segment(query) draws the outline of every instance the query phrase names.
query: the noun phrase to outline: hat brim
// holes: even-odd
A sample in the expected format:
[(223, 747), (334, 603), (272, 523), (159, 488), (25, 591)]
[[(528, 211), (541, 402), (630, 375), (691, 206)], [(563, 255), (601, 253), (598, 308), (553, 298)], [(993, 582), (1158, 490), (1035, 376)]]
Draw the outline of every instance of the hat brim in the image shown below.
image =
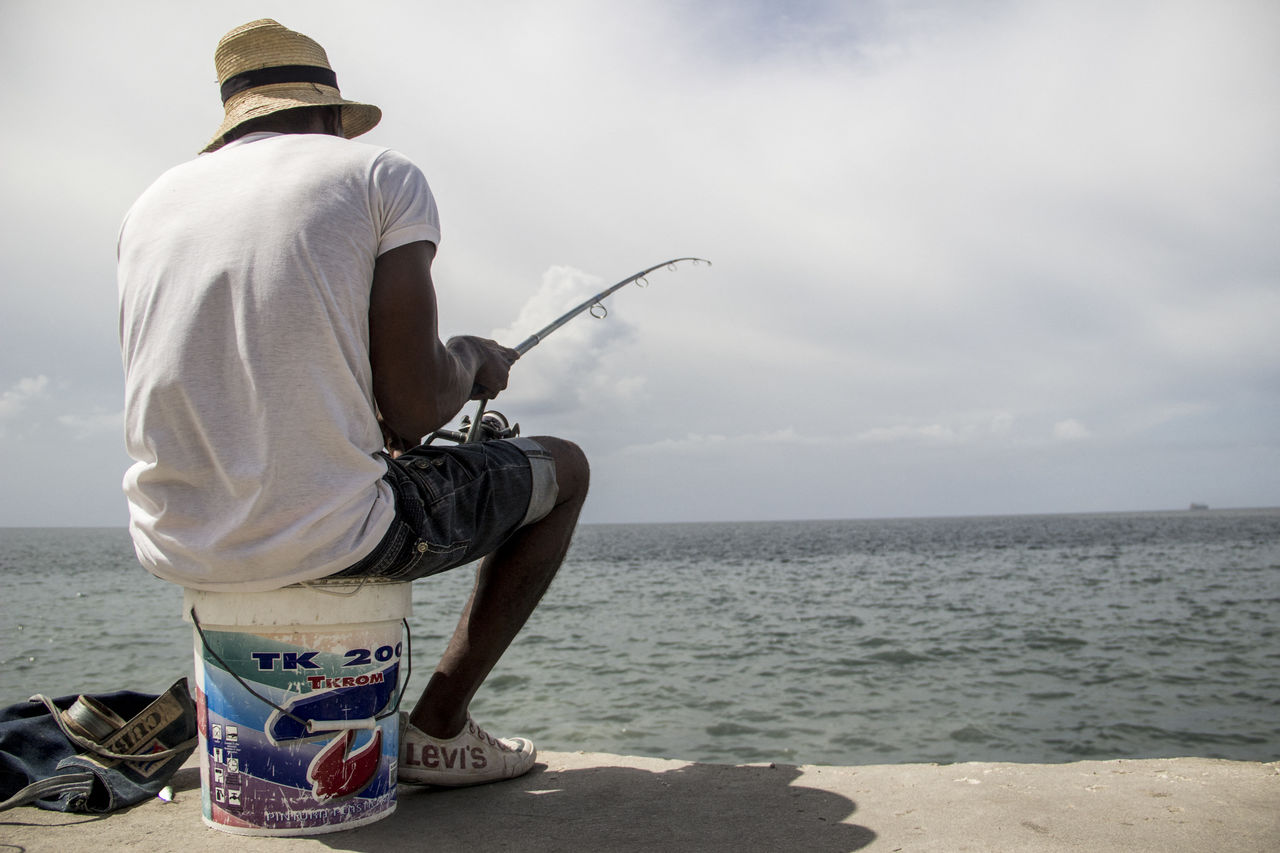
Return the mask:
[(284, 110), (312, 106), (340, 106), (343, 135), (350, 139), (366, 133), (378, 124), (381, 118), (381, 110), (377, 106), (343, 99), (336, 88), (317, 84), (284, 83), (257, 87), (234, 95), (225, 105), (225, 119), (210, 142), (200, 153), (209, 153), (225, 145), (225, 135), (244, 122)]

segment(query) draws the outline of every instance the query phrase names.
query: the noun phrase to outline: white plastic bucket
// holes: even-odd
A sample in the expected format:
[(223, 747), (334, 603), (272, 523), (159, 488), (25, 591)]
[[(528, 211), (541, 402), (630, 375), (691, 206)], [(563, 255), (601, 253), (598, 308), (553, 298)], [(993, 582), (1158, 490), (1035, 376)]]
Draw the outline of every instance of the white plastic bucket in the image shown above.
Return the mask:
[(184, 619), (193, 623), (204, 823), (216, 829), (242, 835), (311, 835), (354, 828), (389, 816), (395, 809), (399, 726), (395, 710), (400, 691), (403, 621), (411, 611), (410, 583), (351, 582), (316, 588), (296, 586), (265, 593), (184, 592)]

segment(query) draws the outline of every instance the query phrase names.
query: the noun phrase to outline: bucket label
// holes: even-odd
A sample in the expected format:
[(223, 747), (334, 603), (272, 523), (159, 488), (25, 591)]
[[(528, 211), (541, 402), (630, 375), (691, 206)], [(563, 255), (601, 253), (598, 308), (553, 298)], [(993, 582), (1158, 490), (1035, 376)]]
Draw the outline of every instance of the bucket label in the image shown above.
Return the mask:
[(390, 711), (399, 686), (400, 623), (380, 623), (363, 627), (270, 634), (215, 630), (205, 626), (203, 642), (196, 638), (197, 699), (201, 713), (202, 767), (205, 820), (222, 829), (249, 834), (311, 834), (358, 825), (386, 815), (395, 807), (398, 723), (394, 715), (360, 728), (342, 728), (336, 723), (371, 720)]

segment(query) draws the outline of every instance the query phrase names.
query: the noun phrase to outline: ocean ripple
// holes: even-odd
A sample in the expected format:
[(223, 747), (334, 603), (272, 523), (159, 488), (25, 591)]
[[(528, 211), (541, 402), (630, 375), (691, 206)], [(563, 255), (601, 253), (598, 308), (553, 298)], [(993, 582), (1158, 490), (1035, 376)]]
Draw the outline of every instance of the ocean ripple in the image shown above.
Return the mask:
[[(1280, 760), (1280, 630), (1273, 619), (1280, 600), (1280, 510), (727, 524), (584, 526), (545, 601), (477, 697), (472, 710), (492, 730), (533, 735), (545, 749), (602, 751), (738, 763), (768, 760), (847, 764), (920, 761), (1049, 761), (1187, 755), (1256, 760)], [(40, 691), (55, 695), (126, 687), (157, 692), (191, 668), (192, 637), (179, 615), (181, 590), (147, 576), (137, 566), (124, 530), (0, 530), (0, 561), (8, 593), (0, 602), (0, 661), (5, 705)], [(414, 584), (413, 696), (430, 674), (473, 582), (466, 568)]]

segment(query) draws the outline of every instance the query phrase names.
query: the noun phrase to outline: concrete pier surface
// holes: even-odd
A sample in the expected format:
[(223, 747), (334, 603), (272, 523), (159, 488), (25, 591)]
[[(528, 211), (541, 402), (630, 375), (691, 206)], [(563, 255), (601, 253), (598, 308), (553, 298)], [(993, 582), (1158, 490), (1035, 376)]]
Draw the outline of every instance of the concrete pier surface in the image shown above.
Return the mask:
[(543, 753), (534, 772), (519, 779), (465, 790), (400, 786), (396, 813), (369, 826), (318, 836), (286, 838), (240, 837), (207, 828), (200, 818), (199, 773), (192, 761), (174, 777), (175, 802), (153, 800), (126, 811), (99, 817), (58, 813), (27, 807), (0, 814), (0, 851), (84, 851), (125, 848), (141, 851), (378, 851), (746, 851), (1074, 851), (1274, 853), (1280, 849), (1280, 765), (1195, 758), (1093, 761), (1054, 765), (990, 763), (861, 766), (715, 765), (592, 753)]

